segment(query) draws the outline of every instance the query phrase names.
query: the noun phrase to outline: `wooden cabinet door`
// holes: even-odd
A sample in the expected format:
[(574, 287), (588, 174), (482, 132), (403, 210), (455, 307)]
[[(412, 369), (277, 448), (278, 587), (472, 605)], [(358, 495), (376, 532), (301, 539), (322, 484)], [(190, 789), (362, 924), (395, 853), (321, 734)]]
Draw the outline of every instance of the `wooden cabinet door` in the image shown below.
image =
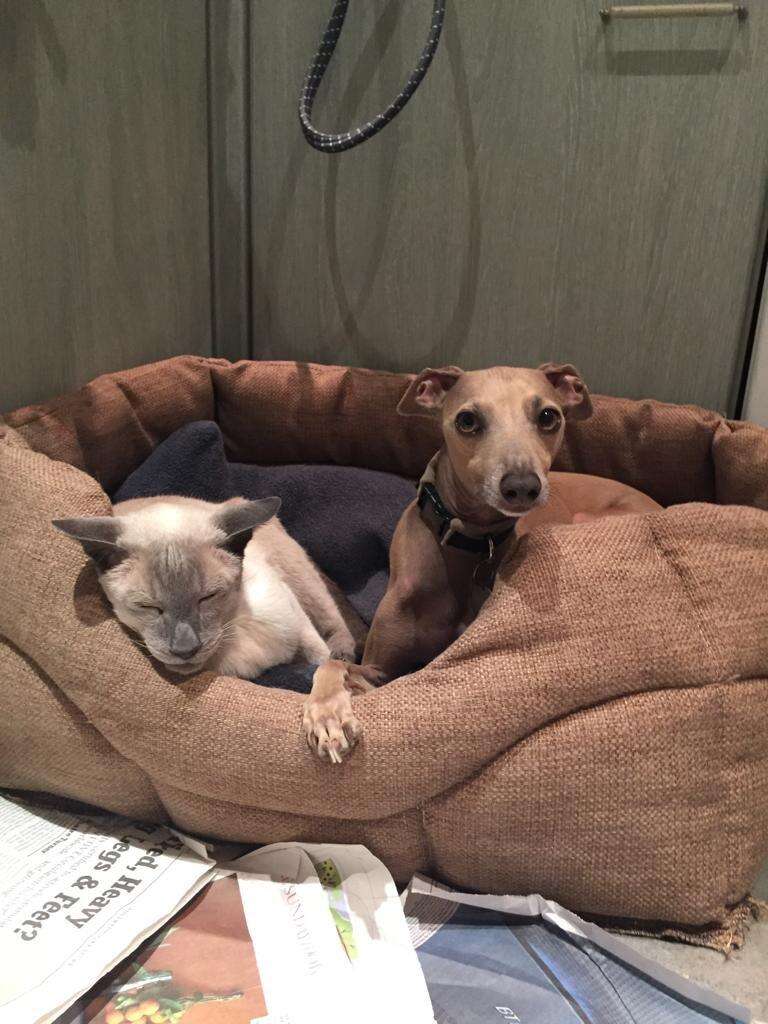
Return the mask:
[(1, 0), (0, 19), (0, 411), (45, 398), (79, 384), (97, 374), (184, 352), (211, 353), (210, 313), (206, 27), (206, 0)]
[[(432, 363), (535, 365), (546, 358), (575, 362), (595, 390), (733, 409), (742, 368), (765, 227), (768, 138), (768, 2), (749, 2), (749, 17), (660, 19), (602, 23), (599, 0), (451, 0), (440, 50), (424, 84), (403, 114), (373, 141), (338, 157), (309, 149), (297, 126), (296, 104), (306, 68), (330, 9), (331, 1), (263, 0), (250, 3), (252, 286), (253, 346), (256, 357), (298, 358), (413, 370)], [(316, 123), (327, 130), (345, 129), (385, 106), (402, 84), (425, 39), (431, 6), (429, 0), (352, 2), (338, 51), (316, 103)]]

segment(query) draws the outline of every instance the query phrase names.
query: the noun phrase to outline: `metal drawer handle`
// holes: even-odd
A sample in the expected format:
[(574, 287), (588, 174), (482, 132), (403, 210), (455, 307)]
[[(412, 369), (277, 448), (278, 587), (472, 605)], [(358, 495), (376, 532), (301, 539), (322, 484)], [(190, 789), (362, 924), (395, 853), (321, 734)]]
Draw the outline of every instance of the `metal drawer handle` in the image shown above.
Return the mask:
[(709, 3), (650, 4), (644, 5), (613, 5), (601, 9), (599, 13), (604, 22), (613, 19), (636, 19), (698, 17), (713, 17), (736, 16), (740, 19), (746, 18), (748, 11), (746, 5), (732, 2), (711, 2)]

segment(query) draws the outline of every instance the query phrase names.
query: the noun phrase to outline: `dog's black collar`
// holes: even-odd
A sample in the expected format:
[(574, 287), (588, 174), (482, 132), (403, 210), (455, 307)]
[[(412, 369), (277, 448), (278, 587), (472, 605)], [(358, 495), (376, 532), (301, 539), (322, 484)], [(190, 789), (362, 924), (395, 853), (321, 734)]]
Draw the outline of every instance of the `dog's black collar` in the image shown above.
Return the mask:
[(496, 547), (501, 544), (515, 532), (516, 523), (502, 531), (485, 533), (475, 537), (457, 530), (454, 525), (455, 518), (444, 504), (434, 484), (421, 480), (417, 498), (417, 502), (423, 520), (435, 533), (440, 544), (453, 547), (476, 555), (483, 556), (488, 560), (492, 558)]

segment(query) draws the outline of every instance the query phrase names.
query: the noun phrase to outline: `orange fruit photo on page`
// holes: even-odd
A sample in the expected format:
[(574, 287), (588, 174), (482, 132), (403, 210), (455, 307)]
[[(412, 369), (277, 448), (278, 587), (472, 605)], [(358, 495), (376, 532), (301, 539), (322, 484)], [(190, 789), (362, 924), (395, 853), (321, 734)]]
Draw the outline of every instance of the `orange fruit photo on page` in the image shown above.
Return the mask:
[(246, 923), (236, 877), (229, 877), (213, 881), (179, 914), (79, 1003), (83, 1008), (74, 1020), (87, 1024), (249, 1024), (267, 1014), (258, 968)]

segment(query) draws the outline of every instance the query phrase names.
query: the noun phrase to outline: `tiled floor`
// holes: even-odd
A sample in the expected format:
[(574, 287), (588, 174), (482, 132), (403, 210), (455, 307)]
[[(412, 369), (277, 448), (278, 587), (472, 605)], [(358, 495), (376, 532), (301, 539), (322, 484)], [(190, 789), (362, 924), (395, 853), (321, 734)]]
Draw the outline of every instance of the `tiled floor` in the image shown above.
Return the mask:
[[(634, 948), (664, 965), (750, 1007), (757, 1021), (768, 1022), (768, 919), (753, 924), (744, 947), (727, 958), (715, 951), (655, 940), (631, 937), (626, 939)], [(758, 898), (768, 901), (768, 864), (767, 862), (752, 892)]]

